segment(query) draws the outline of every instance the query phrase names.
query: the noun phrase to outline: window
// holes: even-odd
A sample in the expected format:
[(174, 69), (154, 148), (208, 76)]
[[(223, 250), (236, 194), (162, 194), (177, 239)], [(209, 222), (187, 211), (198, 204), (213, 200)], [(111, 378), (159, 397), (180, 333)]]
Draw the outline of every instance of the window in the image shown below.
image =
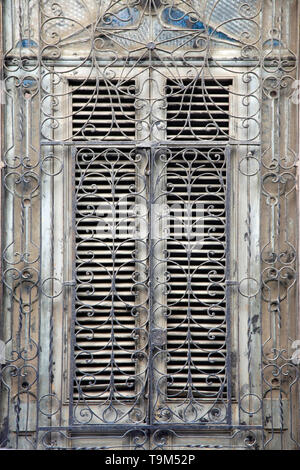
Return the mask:
[[(144, 141), (138, 149), (129, 143), (136, 135), (136, 102), (141, 92), (132, 80), (126, 81), (71, 82), (73, 110), (73, 136), (82, 143), (75, 153), (75, 184), (76, 258), (75, 367), (74, 405), (80, 410), (84, 406), (93, 409), (93, 420), (113, 422), (126, 421), (134, 409), (139, 421), (150, 420), (155, 412), (157, 421), (165, 421), (164, 413), (175, 421), (189, 422), (201, 419), (203, 423), (209, 422), (212, 408), (217, 413), (219, 404), (227, 403), (226, 348), (226, 306), (225, 289), (226, 273), (226, 145), (229, 126), (229, 90), (232, 80), (183, 80), (181, 87), (174, 79), (161, 82), (166, 98), (164, 125), (165, 139), (174, 139), (174, 145), (153, 146), (149, 140)], [(197, 146), (198, 137), (216, 136), (218, 131), (223, 133), (220, 137), (221, 146), (208, 142)], [(157, 404), (153, 413), (142, 400), (143, 395), (154, 393)], [(82, 144), (97, 137), (106, 141), (106, 146)], [(119, 406), (129, 402), (128, 411), (118, 414)], [(226, 404), (219, 421), (228, 422)], [(151, 360), (154, 365), (154, 377), (149, 378)], [(148, 101), (155, 90), (150, 81)], [(152, 379), (156, 392), (148, 388)], [(75, 421), (82, 422), (79, 413)], [(193, 405), (202, 398), (201, 405)], [(96, 402), (96, 408), (88, 402)]]
[(3, 317), (0, 340), (5, 342), (5, 361), (1, 369), (1, 445), (16, 448), (117, 448), (135, 449), (236, 448), (283, 449), (299, 448), (299, 425), (296, 410), (299, 403), (299, 371), (293, 357), (297, 335), (297, 143), (295, 89), (297, 62), (298, 1), (268, 0), (175, 0), (171, 2), (155, 0), (55, 0), (4, 0), (4, 53), (3, 208), (3, 240), (2, 245)]

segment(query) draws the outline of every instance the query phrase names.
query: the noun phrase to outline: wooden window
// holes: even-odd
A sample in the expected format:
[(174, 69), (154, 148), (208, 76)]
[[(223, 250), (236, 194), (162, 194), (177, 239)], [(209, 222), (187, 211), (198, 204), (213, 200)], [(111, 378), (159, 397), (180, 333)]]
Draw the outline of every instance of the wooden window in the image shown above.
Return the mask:
[[(143, 358), (146, 371), (151, 360), (162, 362), (157, 367), (157, 384), (164, 376), (168, 382), (167, 388), (158, 386), (159, 393), (165, 393), (167, 400), (185, 397), (192, 392), (195, 398), (225, 398), (227, 391), (226, 354), (227, 347), (226, 330), (226, 168), (225, 145), (201, 147), (197, 142), (200, 137), (207, 140), (219, 132), (221, 141), (225, 144), (229, 126), (229, 88), (232, 84), (231, 79), (209, 80), (183, 80), (181, 84), (168, 78), (164, 84), (167, 104), (164, 117), (166, 139), (176, 141), (175, 147), (162, 146), (154, 152), (142, 143), (139, 150), (129, 140), (135, 138), (136, 120), (136, 98), (139, 93), (134, 81), (71, 81), (74, 141), (107, 140), (108, 146), (83, 144), (77, 148), (75, 159), (76, 280), (75, 361), (76, 367), (73, 399), (78, 400), (118, 400), (121, 396), (134, 400), (148, 388), (149, 373), (141, 373), (142, 366), (137, 366), (136, 357)], [(168, 208), (168, 214), (163, 215), (156, 210), (164, 203)], [(156, 347), (154, 358), (150, 359), (149, 349), (152, 342)], [(158, 330), (165, 339), (161, 344), (155, 343)], [(183, 142), (195, 140), (187, 145)]]

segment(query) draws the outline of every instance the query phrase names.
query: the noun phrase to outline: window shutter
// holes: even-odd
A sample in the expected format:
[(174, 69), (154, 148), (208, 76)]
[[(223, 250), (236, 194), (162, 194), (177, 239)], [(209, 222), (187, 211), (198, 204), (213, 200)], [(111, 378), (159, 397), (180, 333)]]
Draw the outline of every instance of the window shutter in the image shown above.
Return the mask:
[[(76, 271), (77, 275), (76, 304), (76, 337), (75, 356), (76, 378), (74, 386), (74, 399), (95, 400), (104, 400), (111, 396), (123, 395), (128, 398), (134, 393), (135, 364), (133, 358), (136, 346), (135, 335), (136, 319), (131, 313), (135, 303), (134, 280), (135, 264), (134, 260), (135, 240), (126, 233), (125, 227), (134, 220), (133, 207), (136, 198), (134, 193), (129, 190), (135, 187), (137, 170), (132, 148), (108, 149), (98, 147), (93, 150), (81, 148), (77, 150), (75, 167), (76, 209)], [(118, 141), (127, 140), (135, 136), (134, 80), (122, 81), (86, 80), (82, 82), (74, 80), (70, 82), (72, 89), (73, 117), (73, 141), (92, 140), (103, 140)]]
[(83, 81), (69, 81), (72, 88), (73, 118), (73, 140), (104, 140), (115, 141), (131, 140), (135, 138), (135, 131), (136, 127), (135, 116), (135, 80), (85, 80)]
[[(168, 327), (167, 344), (169, 359), (167, 366), (167, 373), (172, 379), (169, 386), (169, 396), (179, 397), (187, 394), (189, 381), (192, 381), (194, 397), (215, 397), (224, 385), (226, 353), (226, 301), (225, 297), (226, 225), (225, 199), (226, 169), (224, 149), (213, 149), (207, 150), (198, 148), (174, 150), (166, 167), (166, 177), (168, 188), (167, 203), (172, 212), (168, 231), (170, 235), (167, 240), (167, 268), (170, 278), (167, 298), (168, 312), (167, 329)], [(191, 372), (191, 379), (187, 376)]]
[[(86, 149), (77, 150), (75, 175), (76, 183), (76, 271), (77, 275), (76, 314), (76, 362), (77, 380), (86, 399), (104, 399), (112, 393), (116, 395), (121, 392), (130, 396), (132, 383), (126, 381), (135, 375), (135, 365), (132, 359), (135, 349), (134, 333), (135, 329), (135, 319), (131, 311), (135, 304), (134, 281), (135, 264), (134, 260), (135, 240), (123, 230), (120, 221), (129, 222), (133, 215), (134, 196), (128, 196), (129, 188), (134, 187), (136, 179), (136, 169), (130, 149), (111, 150), (97, 148), (93, 151)], [(129, 204), (129, 208), (117, 202), (119, 198)]]
[[(194, 147), (179, 147), (171, 153), (166, 167), (167, 203), (172, 212), (168, 229), (169, 236), (167, 242), (168, 257), (167, 270), (170, 277), (167, 301), (168, 310), (167, 331), (167, 347), (169, 356), (167, 364), (168, 384), (168, 398), (185, 397), (191, 389), (194, 397), (213, 398), (224, 395), (226, 391), (226, 307), (225, 284), (226, 254), (226, 165), (224, 148), (216, 148), (214, 143), (211, 147), (202, 148), (196, 141)], [(186, 140), (211, 139), (224, 140), (229, 128), (229, 88), (231, 80), (210, 80), (183, 80), (182, 86), (172, 80), (167, 80), (167, 138), (181, 141)]]
[[(134, 362), (136, 321), (132, 311), (136, 303), (135, 257), (136, 243), (134, 234), (120, 233), (120, 220), (126, 226), (135, 219), (133, 208), (136, 203), (136, 193), (132, 192), (140, 169), (135, 162), (135, 151), (129, 146), (103, 148), (99, 147), (77, 149), (75, 166), (76, 208), (76, 263), (77, 285), (76, 320), (76, 382), (74, 388), (74, 398), (79, 398), (79, 391), (83, 399), (100, 400), (119, 393), (131, 396), (136, 371)], [(163, 177), (166, 183), (167, 204), (173, 214), (168, 220), (166, 247), (168, 254), (166, 268), (169, 276), (167, 302), (168, 315), (167, 326), (167, 349), (169, 357), (166, 372), (169, 378), (168, 397), (184, 397), (188, 392), (190, 377), (195, 396), (213, 398), (226, 392), (226, 302), (225, 298), (226, 222), (225, 196), (226, 186), (226, 165), (223, 147), (201, 148), (195, 141), (195, 147), (180, 145), (169, 152), (169, 157)], [(75, 141), (94, 138), (121, 141), (134, 136), (134, 80), (121, 84), (115, 79), (111, 87), (103, 81), (88, 80), (83, 83), (72, 81), (73, 95), (73, 133)], [(168, 79), (166, 86), (168, 91), (167, 106), (167, 138), (192, 140), (211, 132), (215, 118), (224, 130), (228, 129), (229, 93), (230, 79), (217, 82), (210, 80), (192, 82), (183, 80), (184, 88)], [(180, 131), (178, 126), (179, 122), (185, 122)], [(117, 247), (115, 260), (111, 255)]]
[(186, 140), (197, 140), (201, 139), (206, 140), (212, 139), (217, 140), (227, 140), (229, 133), (229, 87), (233, 82), (230, 80), (221, 79), (217, 81), (208, 79), (198, 80), (184, 79), (180, 82), (169, 79), (166, 85), (166, 91), (168, 108), (167, 111), (167, 135), (168, 139), (179, 141)]

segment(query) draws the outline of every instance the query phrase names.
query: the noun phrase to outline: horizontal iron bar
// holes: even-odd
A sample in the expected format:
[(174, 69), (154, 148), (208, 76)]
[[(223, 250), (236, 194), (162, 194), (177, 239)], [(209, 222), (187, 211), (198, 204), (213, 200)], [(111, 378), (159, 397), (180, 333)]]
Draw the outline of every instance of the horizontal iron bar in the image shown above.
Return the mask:
[(259, 146), (262, 144), (259, 142), (243, 141), (182, 141), (178, 142), (170, 141), (158, 141), (160, 142), (152, 141), (143, 142), (139, 141), (48, 141), (42, 141), (41, 144), (43, 146), (48, 146), (59, 145), (63, 146), (84, 147), (96, 146), (100, 147), (113, 146), (115, 147), (120, 146), (126, 146), (130, 147), (135, 146), (141, 148), (150, 148), (163, 146), (174, 147), (192, 146), (195, 147), (226, 147), (227, 145), (234, 146), (242, 145), (249, 146)]
[(131, 424), (118, 424), (114, 425), (110, 424), (106, 425), (101, 424), (99, 425), (76, 425), (63, 427), (53, 426), (54, 427), (49, 426), (39, 427), (39, 431), (44, 432), (50, 431), (55, 432), (63, 431), (74, 432), (88, 432), (86, 433), (95, 432), (122, 431), (138, 431), (145, 430), (149, 431), (168, 430), (180, 431), (199, 430), (203, 431), (207, 430), (220, 431), (228, 431), (241, 429), (242, 430), (262, 430), (265, 428), (261, 425), (210, 425), (188, 424), (163, 424), (150, 425), (144, 424), (137, 425)]
[[(34, 55), (28, 58), (28, 52), (27, 55), (25, 47), (23, 50), (23, 56), (26, 56), (28, 65), (36, 65), (36, 57), (43, 57), (43, 64), (54, 66), (64, 66), (66, 63), (71, 66), (74, 65), (81, 65), (83, 59), (85, 62), (85, 66), (90, 66), (94, 61), (105, 65), (110, 65), (111, 67), (124, 66), (124, 62), (125, 58), (120, 58), (111, 65), (111, 60), (100, 58), (102, 59), (87, 59), (83, 54), (76, 59), (73, 57), (64, 56), (63, 60), (55, 60), (42, 55)], [(208, 58), (203, 56), (203, 58), (199, 57), (195, 59), (189, 57), (189, 62), (198, 65), (209, 64), (207, 65), (218, 67), (222, 64), (238, 67), (244, 67), (255, 66), (259, 68), (259, 60), (252, 60), (242, 59), (238, 57), (226, 58), (222, 57), (216, 58)], [(14, 60), (20, 57), (19, 51), (14, 54), (12, 53), (6, 55), (5, 58), (7, 65), (14, 65)], [(284, 50), (282, 54), (285, 58), (285, 62), (287, 66), (296, 66), (297, 61), (292, 55), (284, 55)], [(158, 60), (152, 60), (151, 65), (157, 68), (164, 67), (164, 59)], [(180, 56), (179, 58), (174, 57), (172, 60), (173, 64), (184, 66), (187, 66)], [(131, 58), (126, 58), (127, 64), (131, 65), (136, 63), (138, 57), (134, 56)], [(150, 61), (146, 60), (135, 67), (137, 68), (141, 68), (146, 65), (147, 67)], [(264, 58), (265, 63), (270, 64), (274, 61), (275, 54), (274, 57)], [(274, 64), (274, 70), (276, 70), (276, 66)]]

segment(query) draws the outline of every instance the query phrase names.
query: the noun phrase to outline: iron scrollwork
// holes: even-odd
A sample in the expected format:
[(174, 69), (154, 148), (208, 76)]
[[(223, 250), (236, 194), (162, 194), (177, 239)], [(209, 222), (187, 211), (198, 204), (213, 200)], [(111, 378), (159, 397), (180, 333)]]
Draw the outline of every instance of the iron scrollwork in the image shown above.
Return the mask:
[[(1, 359), (1, 447), (34, 449), (91, 448), (167, 449), (172, 448), (219, 449), (287, 449), (300, 447), (295, 409), (299, 406), (299, 368), (294, 354), (297, 337), (297, 146), (297, 41), (298, 35), (297, 0), (3, 0), (3, 81), (0, 95), (5, 123), (2, 174), (3, 195), (2, 278), (3, 290), (1, 336), (5, 344), (5, 360)], [(186, 430), (192, 441), (186, 444)]]

